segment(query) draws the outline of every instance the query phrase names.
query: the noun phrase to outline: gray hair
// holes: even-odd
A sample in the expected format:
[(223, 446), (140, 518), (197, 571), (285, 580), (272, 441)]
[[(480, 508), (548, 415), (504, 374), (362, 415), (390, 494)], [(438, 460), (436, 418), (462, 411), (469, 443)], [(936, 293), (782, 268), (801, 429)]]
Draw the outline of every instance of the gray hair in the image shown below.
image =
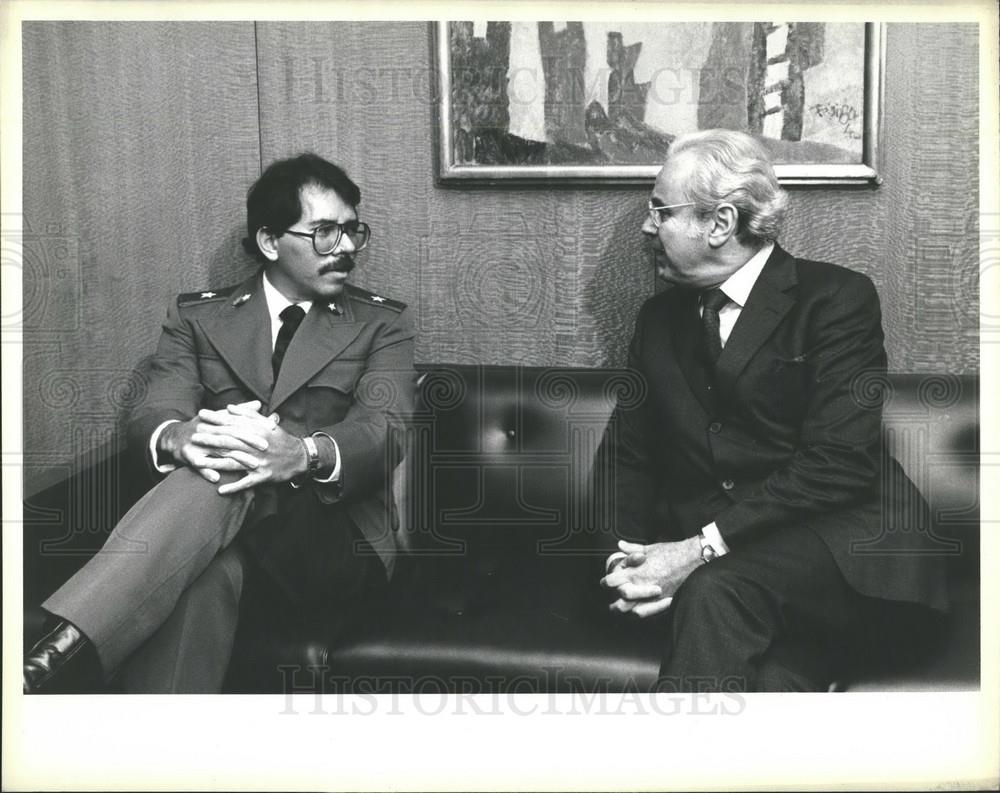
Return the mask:
[(669, 149), (669, 159), (688, 152), (697, 165), (689, 172), (685, 192), (699, 214), (708, 215), (722, 202), (732, 203), (738, 211), (737, 238), (744, 242), (753, 239), (766, 242), (777, 240), (787, 204), (787, 193), (779, 186), (768, 153), (761, 143), (746, 133), (722, 129), (712, 129), (681, 135), (674, 140)]

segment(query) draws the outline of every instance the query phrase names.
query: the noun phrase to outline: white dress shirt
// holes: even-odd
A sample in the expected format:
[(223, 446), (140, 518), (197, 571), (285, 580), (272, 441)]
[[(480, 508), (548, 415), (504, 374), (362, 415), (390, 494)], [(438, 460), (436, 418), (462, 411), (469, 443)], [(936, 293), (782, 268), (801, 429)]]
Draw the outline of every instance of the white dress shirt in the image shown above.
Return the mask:
[[(758, 278), (764, 266), (774, 249), (774, 243), (768, 243), (718, 287), (729, 298), (729, 302), (719, 310), (720, 342), (724, 348)], [(702, 532), (707, 542), (719, 556), (729, 553), (729, 549), (714, 521), (702, 528)], [(616, 563), (628, 555), (623, 552), (617, 552), (608, 557), (605, 569), (610, 570)], [(699, 302), (699, 314), (703, 313), (703, 307)]]
[[(722, 347), (724, 348), (740, 314), (748, 299), (751, 291), (774, 247), (774, 243), (768, 243), (724, 282), (718, 287), (729, 298), (729, 302), (719, 310), (720, 339)], [(699, 302), (699, 314), (703, 313), (703, 308)]]
[[(273, 352), (283, 322), (280, 317), (281, 312), (290, 305), (296, 304), (283, 295), (279, 290), (272, 285), (265, 272), (262, 279), (263, 288), (271, 325), (271, 348)], [(156, 470), (161, 473), (167, 473), (175, 469), (176, 465), (169, 463), (161, 463), (158, 457), (157, 442), (162, 431), (167, 425), (179, 422), (175, 418), (164, 422), (155, 429), (151, 436), (149, 446), (152, 461)], [(341, 470), (341, 458), (338, 445), (334, 439), (326, 435), (334, 445), (336, 461), (332, 472), (329, 477), (322, 479), (316, 478), (316, 482), (327, 483), (336, 481), (340, 478)], [(307, 315), (312, 305), (312, 301), (302, 301), (297, 303)]]

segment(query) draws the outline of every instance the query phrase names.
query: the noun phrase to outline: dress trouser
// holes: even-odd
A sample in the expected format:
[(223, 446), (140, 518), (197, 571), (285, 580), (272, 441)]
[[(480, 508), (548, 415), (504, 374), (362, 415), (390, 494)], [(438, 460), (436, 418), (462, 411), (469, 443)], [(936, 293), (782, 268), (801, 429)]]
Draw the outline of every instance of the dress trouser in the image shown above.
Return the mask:
[[(214, 486), (189, 469), (181, 468), (171, 473), (140, 500), (117, 525), (102, 549), (75, 575), (43, 604), (44, 609), (75, 624), (92, 641), (106, 677), (118, 672), (122, 687), (128, 693), (217, 693), (222, 689), (239, 621), (241, 596), (248, 580), (258, 601), (265, 598), (284, 615), (283, 621), (314, 619), (335, 633), (344, 630), (361, 612), (356, 606), (372, 588), (386, 584), (384, 566), (343, 509), (322, 506), (311, 488), (285, 489), (278, 501), (280, 512), (244, 526), (255, 497), (252, 490), (221, 497)], [(285, 551), (282, 569), (271, 569), (261, 554), (274, 553), (277, 547)], [(255, 538), (273, 541), (259, 550)]]
[(122, 664), (118, 677), (122, 692), (147, 694), (164, 693), (210, 694), (221, 692), (230, 660), (240, 613), (240, 601), (244, 583), (246, 558), (238, 545), (234, 544), (223, 550), (189, 588), (184, 591), (164, 624)]
[[(293, 626), (308, 626), (333, 638), (364, 617), (366, 601), (386, 583), (384, 566), (343, 508), (322, 505), (311, 488), (285, 489), (278, 498), (278, 512), (244, 527), (234, 541), (211, 561), (206, 570), (184, 591), (164, 624), (122, 664), (118, 678), (125, 693), (220, 693), (226, 680), (238, 627), (251, 638), (251, 657), (241, 659), (240, 673), (268, 689), (277, 683), (284, 660), (263, 648), (252, 646), (252, 642), (259, 633), (285, 637)], [(281, 565), (270, 564), (277, 548), (283, 550)]]
[(235, 556), (216, 557), (230, 544), (242, 526), (254, 498), (252, 490), (221, 497), (214, 486), (189, 468), (178, 468), (145, 494), (115, 527), (102, 549), (73, 577), (42, 604), (46, 610), (73, 623), (89, 638), (108, 677), (168, 619), (185, 593), (207, 573), (206, 586), (220, 575), (233, 575)]
[(825, 690), (829, 680), (822, 666), (856, 631), (867, 601), (848, 585), (825, 543), (809, 528), (799, 527), (774, 531), (753, 539), (732, 552), (696, 569), (677, 591), (666, 622), (668, 639), (657, 686), (660, 691), (794, 691)]

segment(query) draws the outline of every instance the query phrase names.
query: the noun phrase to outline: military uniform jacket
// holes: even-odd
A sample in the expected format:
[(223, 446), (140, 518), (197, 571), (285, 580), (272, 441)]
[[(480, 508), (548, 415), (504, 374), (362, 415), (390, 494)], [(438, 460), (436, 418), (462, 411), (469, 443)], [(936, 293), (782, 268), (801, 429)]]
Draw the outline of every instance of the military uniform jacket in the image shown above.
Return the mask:
[[(397, 519), (391, 496), (391, 475), (399, 454), (399, 432), (412, 410), (415, 382), (412, 321), (407, 306), (349, 285), (335, 302), (314, 301), (287, 349), (277, 381), (273, 382), (271, 328), (260, 272), (239, 286), (179, 296), (170, 306), (155, 355), (147, 362), (148, 394), (130, 419), (129, 448), (148, 464), (150, 435), (163, 421), (191, 419), (200, 408), (221, 409), (230, 404), (260, 399), (264, 414), (278, 412), (283, 429), (298, 437), (322, 430), (337, 440), (343, 469), (340, 483), (309, 483), (323, 503), (345, 509), (391, 573), (395, 556)], [(276, 509), (278, 489), (289, 484), (257, 487), (251, 518), (257, 520)]]
[(603, 508), (619, 536), (645, 541), (691, 536), (714, 520), (733, 553), (756, 535), (775, 527), (796, 526), (822, 537), (851, 587), (868, 596), (946, 607), (943, 559), (931, 533), (926, 502), (895, 460), (882, 451), (881, 400), (875, 397), (887, 371), (879, 299), (869, 278), (839, 266), (794, 258), (776, 246), (755, 284), (711, 375), (700, 353), (702, 333), (697, 292), (672, 288), (643, 304), (630, 347), (629, 363), (644, 384), (642, 397), (616, 407), (599, 459), (614, 503)]

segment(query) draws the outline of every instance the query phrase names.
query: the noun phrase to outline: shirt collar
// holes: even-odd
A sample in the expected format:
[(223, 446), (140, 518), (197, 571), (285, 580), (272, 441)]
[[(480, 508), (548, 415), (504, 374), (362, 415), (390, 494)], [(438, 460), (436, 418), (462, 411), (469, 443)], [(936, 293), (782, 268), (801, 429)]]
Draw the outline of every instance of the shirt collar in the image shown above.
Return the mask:
[[(269, 280), (265, 272), (263, 275), (263, 288), (272, 326), (276, 325), (280, 327), (280, 315), (283, 310), (289, 306), (295, 304), (281, 293)], [(308, 313), (312, 305), (312, 301), (301, 301), (296, 304), (302, 308), (305, 313)]]
[(772, 242), (766, 244), (753, 256), (724, 282), (720, 287), (729, 299), (741, 308), (745, 306), (754, 285), (767, 261), (776, 246)]

